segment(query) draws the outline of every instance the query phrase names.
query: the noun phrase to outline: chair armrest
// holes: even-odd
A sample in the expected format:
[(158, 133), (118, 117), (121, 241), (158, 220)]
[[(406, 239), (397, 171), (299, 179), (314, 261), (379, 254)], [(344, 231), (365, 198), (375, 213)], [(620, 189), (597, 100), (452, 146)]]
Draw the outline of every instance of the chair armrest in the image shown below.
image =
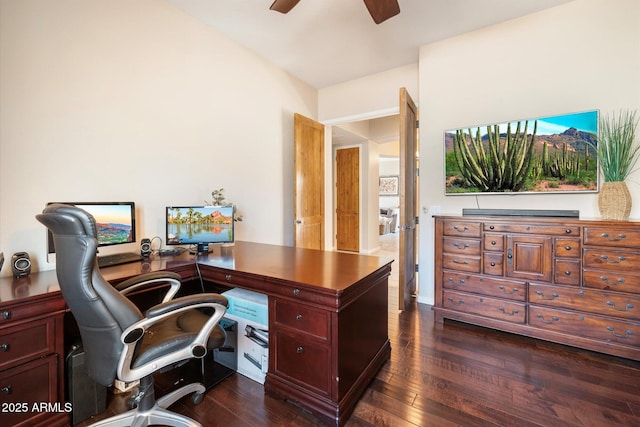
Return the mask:
[(154, 318), (170, 312), (174, 313), (181, 308), (185, 307), (190, 308), (195, 305), (210, 303), (214, 303), (222, 305), (227, 308), (228, 302), (227, 298), (219, 294), (211, 293), (204, 293), (202, 294), (196, 294), (177, 298), (171, 301), (160, 303), (148, 309), (145, 314), (147, 319), (152, 319)]
[[(151, 308), (146, 312), (147, 316), (129, 327), (121, 334), (121, 341), (125, 347), (121, 355), (118, 366), (118, 378), (126, 382), (134, 381), (154, 372), (161, 368), (186, 359), (204, 357), (207, 352), (207, 343), (209, 336), (225, 314), (228, 303), (226, 298), (218, 294), (206, 293), (177, 298), (171, 301), (159, 304)], [(170, 353), (152, 360), (145, 364), (136, 368), (132, 368), (131, 363), (138, 340), (142, 338), (149, 327), (161, 320), (179, 313), (198, 308), (213, 308), (213, 313), (188, 347), (176, 352)]]
[(145, 273), (135, 276), (117, 284), (115, 288), (124, 295), (135, 290), (142, 290), (157, 286), (160, 283), (170, 283), (170, 288), (163, 299), (162, 303), (172, 300), (173, 298), (180, 288), (181, 284), (181, 276), (177, 273), (166, 271), (159, 271), (157, 272), (153, 272)]

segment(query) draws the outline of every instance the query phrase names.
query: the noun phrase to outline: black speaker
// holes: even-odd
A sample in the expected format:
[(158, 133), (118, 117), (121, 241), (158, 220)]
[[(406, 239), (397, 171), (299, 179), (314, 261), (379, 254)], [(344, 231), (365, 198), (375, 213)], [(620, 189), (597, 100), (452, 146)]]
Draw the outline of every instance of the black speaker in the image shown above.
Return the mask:
[(29, 275), (31, 271), (31, 262), (28, 253), (24, 252), (18, 252), (13, 254), (11, 264), (14, 277), (18, 278), (25, 277)]
[(140, 252), (142, 257), (149, 257), (151, 254), (151, 240), (147, 238), (142, 238), (141, 241)]

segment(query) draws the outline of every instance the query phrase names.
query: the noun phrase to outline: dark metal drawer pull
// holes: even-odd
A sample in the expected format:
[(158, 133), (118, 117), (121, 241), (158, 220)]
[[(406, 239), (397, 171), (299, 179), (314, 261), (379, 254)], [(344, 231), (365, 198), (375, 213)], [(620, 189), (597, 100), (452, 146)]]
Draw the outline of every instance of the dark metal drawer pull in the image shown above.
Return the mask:
[(506, 315), (513, 316), (519, 313), (519, 310), (515, 309), (511, 311), (513, 312), (510, 313), (508, 311), (507, 313), (504, 307), (499, 307), (498, 310), (504, 314)]
[(514, 294), (518, 292), (519, 290), (519, 289), (514, 287), (512, 292), (507, 291), (505, 287), (501, 285), (500, 287), (499, 285), (499, 289), (503, 291), (504, 293), (509, 294)]
[(566, 245), (565, 248), (566, 251), (569, 251), (573, 248), (569, 245)]
[(556, 316), (552, 316), (550, 321), (544, 319), (544, 315), (540, 314), (537, 314), (537, 318), (541, 320), (543, 323), (548, 324), (552, 324), (559, 321), (559, 318)]
[(453, 263), (458, 264), (466, 265), (469, 263), (465, 260), (463, 261), (459, 261), (455, 259), (454, 258)]
[(452, 244), (454, 245), (453, 246), (459, 249), (465, 249), (469, 247), (470, 245), (466, 243), (462, 245), (460, 243), (456, 242)]
[(0, 345), (0, 350), (4, 351), (2, 352), (7, 352), (9, 349), (9, 344), (5, 343), (4, 343)]
[(614, 310), (619, 311), (629, 311), (629, 310), (634, 308), (634, 305), (630, 303), (627, 303), (624, 309), (620, 308), (617, 308), (614, 302), (610, 301), (607, 301), (606, 304), (612, 307)]
[(572, 232), (572, 230), (570, 229), (566, 229), (565, 232), (567, 234), (571, 234)]
[(536, 290), (536, 294), (542, 298), (540, 299), (547, 300), (552, 300), (559, 297), (560, 296), (556, 293), (553, 293), (551, 297), (552, 298), (545, 298), (543, 292), (538, 290), (537, 292)]
[(3, 311), (2, 314), (2, 319), (5, 320), (9, 319), (11, 315), (11, 312), (9, 311)]
[(567, 276), (570, 276), (571, 275), (571, 271), (565, 271), (565, 273), (563, 273)]
[(458, 226), (456, 225), (452, 227), (457, 231), (465, 232), (466, 231), (469, 229), (468, 226), (464, 226), (462, 229)]
[(453, 298), (450, 297), (446, 299), (452, 303), (452, 304), (456, 305), (460, 305), (464, 304), (464, 301), (462, 300), (457, 301), (459, 302), (455, 302)]
[(12, 393), (12, 387), (10, 385), (2, 388), (2, 394), (8, 395)]
[(623, 256), (618, 256), (617, 258), (617, 262), (616, 260), (612, 260), (606, 255), (601, 255), (600, 258), (610, 263), (615, 264), (620, 263), (626, 260), (627, 259)]
[(296, 316), (296, 320), (298, 321), (302, 320), (302, 316), (303, 315), (299, 314)]
[(613, 336), (620, 338), (624, 338), (626, 339), (633, 335), (633, 331), (627, 330), (626, 332), (625, 330), (625, 335), (622, 335), (615, 332), (615, 328), (610, 326), (607, 326), (606, 329), (611, 332)]
[(606, 238), (608, 238), (609, 241), (619, 241), (624, 239), (628, 236), (624, 234), (620, 234), (615, 238), (610, 239), (608, 233), (603, 233), (602, 232), (601, 237)]
[(299, 346), (299, 348), (298, 346), (296, 350), (298, 354), (303, 353), (304, 350), (302, 346)]

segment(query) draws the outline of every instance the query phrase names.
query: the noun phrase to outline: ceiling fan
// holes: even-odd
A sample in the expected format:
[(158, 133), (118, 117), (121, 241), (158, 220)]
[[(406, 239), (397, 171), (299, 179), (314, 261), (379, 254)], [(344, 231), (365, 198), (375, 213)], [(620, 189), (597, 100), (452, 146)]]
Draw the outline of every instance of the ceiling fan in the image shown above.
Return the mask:
[[(397, 0), (363, 0), (371, 16), (376, 24), (379, 24), (392, 17), (400, 13), (399, 5)], [(280, 12), (284, 14), (288, 13), (300, 0), (275, 0), (269, 9)]]

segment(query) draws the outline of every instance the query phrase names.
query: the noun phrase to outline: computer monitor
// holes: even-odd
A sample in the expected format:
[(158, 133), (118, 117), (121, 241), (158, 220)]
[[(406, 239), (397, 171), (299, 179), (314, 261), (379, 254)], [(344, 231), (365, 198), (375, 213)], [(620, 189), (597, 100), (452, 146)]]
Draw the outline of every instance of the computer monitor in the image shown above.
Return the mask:
[(207, 252), (209, 244), (224, 243), (234, 243), (234, 206), (166, 206), (166, 245), (197, 245), (197, 252)]
[[(94, 218), (96, 222), (97, 232), (97, 238), (99, 247), (118, 245), (136, 242), (135, 210), (135, 206), (134, 202), (54, 202), (73, 205), (90, 213)], [(56, 253), (52, 234), (48, 231), (48, 254)]]

